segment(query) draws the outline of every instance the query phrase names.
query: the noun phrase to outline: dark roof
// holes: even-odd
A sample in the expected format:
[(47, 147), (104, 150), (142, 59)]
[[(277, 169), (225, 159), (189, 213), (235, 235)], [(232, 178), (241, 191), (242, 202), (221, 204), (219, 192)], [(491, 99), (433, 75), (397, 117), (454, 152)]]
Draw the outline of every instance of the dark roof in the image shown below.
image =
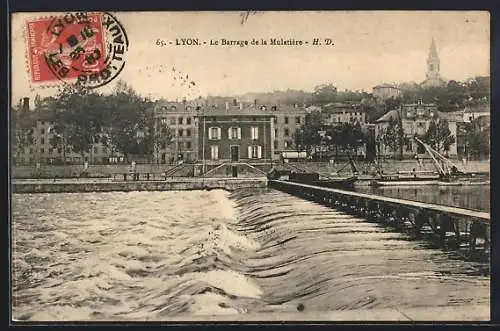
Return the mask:
[(276, 112), (269, 110), (262, 110), (258, 108), (252, 107), (248, 107), (240, 110), (239, 108), (235, 109), (231, 108), (227, 110), (218, 108), (214, 109), (203, 109), (197, 113), (197, 116), (202, 117), (227, 116), (233, 116), (231, 117), (240, 116), (261, 116), (272, 117), (276, 115), (277, 111)]

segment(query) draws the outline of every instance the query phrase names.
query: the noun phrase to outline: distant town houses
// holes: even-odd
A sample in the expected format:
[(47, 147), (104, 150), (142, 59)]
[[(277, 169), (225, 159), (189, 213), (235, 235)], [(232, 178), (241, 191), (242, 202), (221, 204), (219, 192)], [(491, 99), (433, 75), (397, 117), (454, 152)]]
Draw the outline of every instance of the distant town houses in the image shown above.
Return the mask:
[(397, 98), (401, 96), (402, 96), (402, 90), (395, 85), (396, 84), (392, 84), (382, 83), (384, 84), (380, 84), (373, 87), (373, 96), (382, 100), (384, 100), (392, 98)]
[(354, 123), (366, 124), (366, 114), (358, 103), (344, 102), (342, 103), (338, 102), (325, 104), (322, 109), (322, 115), (323, 123), (327, 125), (338, 125), (344, 123), (349, 123), (356, 124)]
[(490, 109), (489, 104), (485, 103), (482, 104), (474, 105), (466, 105), (464, 110), (463, 113), (463, 121), (465, 122), (469, 122), (469, 123), (482, 117), (485, 117), (489, 119), (484, 119), (489, 121), (490, 113)]
[[(184, 162), (224, 162), (228, 161), (263, 162), (278, 160), (286, 153), (303, 151), (306, 145), (310, 154), (319, 150), (322, 156), (333, 149), (337, 156), (346, 151), (363, 156), (372, 155), (388, 157), (398, 156), (406, 158), (424, 154), (426, 150), (413, 138), (418, 137), (432, 141), (441, 139), (438, 145), (447, 156), (460, 158), (489, 153), (489, 137), (483, 133), (490, 129), (489, 77), (480, 77), (460, 83), (454, 81), (446, 82), (440, 75), (440, 61), (435, 41), (432, 40), (426, 63), (427, 67), (426, 79), (420, 84), (411, 83), (393, 84), (382, 83), (373, 87), (372, 93), (347, 91), (339, 92), (333, 84), (321, 85), (309, 94), (303, 91), (289, 91), (263, 94), (270, 102), (260, 102), (251, 94), (241, 100), (236, 98), (214, 97), (179, 102), (162, 100), (147, 103), (147, 116), (152, 116), (152, 126), (137, 131), (132, 139), (149, 141), (140, 151), (148, 151), (146, 155), (131, 155), (130, 151), (124, 156), (107, 135), (106, 126), (86, 152), (75, 153), (62, 134), (55, 129), (60, 123), (55, 123), (47, 107), (55, 101), (54, 97), (41, 100), (35, 97), (35, 108), (30, 110), (29, 98), (23, 98), (17, 108), (17, 112), (32, 113), (37, 120), (30, 122), (28, 131), (25, 123), (14, 128), (16, 143), (12, 150), (14, 164), (103, 163), (127, 162), (127, 158), (160, 164), (178, 164)], [(136, 110), (135, 104), (128, 108), (128, 116)], [(288, 101), (282, 104), (279, 98), (284, 98)], [(152, 132), (152, 149), (149, 144)], [(449, 103), (443, 107), (443, 100)], [(117, 114), (123, 113), (118, 109)]]
[(302, 126), (306, 124), (307, 111), (305, 108), (296, 106), (294, 107), (283, 107), (271, 106), (271, 113), (274, 118), (274, 133), (272, 138), (274, 151), (272, 155), (272, 159), (279, 159), (279, 157), (283, 152), (295, 150), (294, 138), (296, 133), (301, 130)]
[[(400, 109), (391, 110), (380, 118), (375, 121), (375, 132), (379, 153), (386, 155), (394, 151), (385, 144), (382, 137), (391, 123), (397, 123), (401, 125), (402, 129), (402, 135), (407, 138), (402, 149), (402, 155), (406, 157), (425, 153), (426, 152), (423, 146), (415, 141), (414, 137), (424, 137), (427, 133), (432, 122), (446, 121), (450, 136), (457, 137), (457, 123), (462, 122), (462, 112), (439, 112), (435, 104), (425, 104), (420, 100), (413, 104), (405, 104), (401, 105)], [(456, 140), (443, 152), (449, 156), (454, 157), (458, 155), (457, 143)], [(398, 138), (395, 135), (394, 139)]]
[[(53, 121), (51, 112), (44, 108), (44, 105), (40, 105), (40, 109), (37, 109), (36, 119), (32, 127), (28, 130), (22, 133), (27, 139), (28, 137), (30, 142), (13, 148), (13, 163), (18, 164), (81, 164), (86, 162), (91, 163), (114, 163), (123, 162), (123, 155), (119, 152), (110, 144), (105, 144), (103, 139), (96, 138), (89, 151), (84, 153), (76, 153), (71, 145), (66, 143), (64, 134), (57, 132), (58, 123)], [(24, 98), (22, 111), (29, 111), (29, 98)], [(103, 132), (99, 137), (105, 137), (107, 133)]]
[(153, 106), (155, 138), (154, 155), (153, 157), (154, 163), (177, 163), (180, 161), (185, 161), (189, 162), (197, 159), (198, 126), (197, 124), (198, 118), (196, 117), (201, 108), (199, 104), (183, 102), (168, 102), (160, 101)]

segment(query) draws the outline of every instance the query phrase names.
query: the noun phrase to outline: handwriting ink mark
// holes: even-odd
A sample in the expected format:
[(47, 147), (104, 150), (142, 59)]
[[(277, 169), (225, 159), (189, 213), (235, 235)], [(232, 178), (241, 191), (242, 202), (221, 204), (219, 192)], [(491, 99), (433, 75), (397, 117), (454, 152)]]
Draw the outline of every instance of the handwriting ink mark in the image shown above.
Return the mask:
[(240, 14), (241, 18), (241, 23), (242, 25), (247, 21), (249, 16), (252, 15), (254, 15), (258, 12), (256, 11), (247, 11), (245, 12)]

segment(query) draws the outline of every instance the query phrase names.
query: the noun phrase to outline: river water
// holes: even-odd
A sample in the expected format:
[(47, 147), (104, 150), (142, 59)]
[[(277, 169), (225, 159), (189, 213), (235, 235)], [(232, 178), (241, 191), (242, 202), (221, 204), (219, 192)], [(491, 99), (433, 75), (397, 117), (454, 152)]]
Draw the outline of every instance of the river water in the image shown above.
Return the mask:
[(47, 194), (13, 195), (13, 310), (15, 320), (154, 320), (199, 315), (229, 315), (265, 312), (294, 312), (307, 318), (307, 312), (338, 310), (453, 306), (468, 304), (489, 305), (489, 270), (486, 264), (462, 261), (441, 250), (429, 248), (424, 242), (411, 241), (404, 235), (355, 217), (271, 189), (231, 192), (220, 190), (209, 191)]
[(479, 185), (477, 186), (440, 186), (418, 187), (403, 186), (399, 187), (356, 187), (354, 190), (358, 192), (367, 193), (396, 198), (450, 206), (476, 210), (486, 212), (490, 211), (490, 185)]

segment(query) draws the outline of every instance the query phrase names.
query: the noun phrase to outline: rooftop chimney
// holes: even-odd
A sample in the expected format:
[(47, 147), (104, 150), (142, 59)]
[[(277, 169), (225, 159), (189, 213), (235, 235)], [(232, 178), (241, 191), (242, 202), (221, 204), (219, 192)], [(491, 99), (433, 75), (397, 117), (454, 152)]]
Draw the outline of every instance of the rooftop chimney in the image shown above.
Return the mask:
[(233, 99), (233, 106), (237, 106), (237, 99)]
[(24, 111), (28, 111), (30, 110), (29, 97), (24, 97), (22, 100), (22, 110)]
[(254, 105), (256, 108), (257, 104), (257, 99), (254, 99)]

